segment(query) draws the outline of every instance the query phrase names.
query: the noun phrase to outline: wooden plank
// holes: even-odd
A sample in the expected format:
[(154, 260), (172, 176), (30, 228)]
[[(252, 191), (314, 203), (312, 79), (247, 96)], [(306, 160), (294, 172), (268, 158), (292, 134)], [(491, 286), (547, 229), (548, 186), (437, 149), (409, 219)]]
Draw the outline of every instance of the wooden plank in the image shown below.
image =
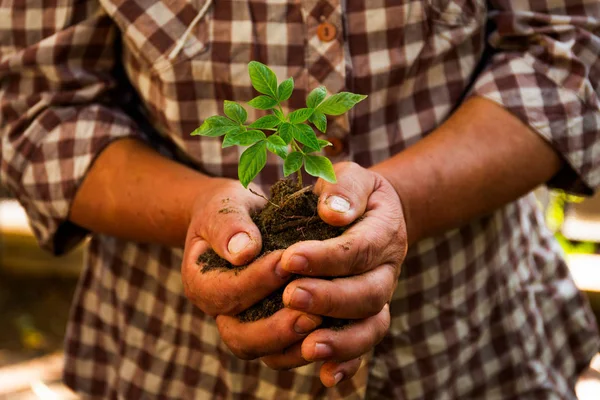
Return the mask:
[(599, 194), (580, 203), (571, 203), (566, 206), (565, 211), (565, 220), (561, 231), (565, 237), (572, 240), (583, 241), (590, 241), (600, 243), (600, 192)]
[(592, 254), (572, 254), (567, 256), (567, 262), (572, 275), (578, 288), (587, 292), (600, 293), (600, 255)]
[(582, 374), (577, 382), (575, 387), (578, 400), (598, 400), (600, 397), (600, 354), (597, 354), (592, 360), (588, 369)]
[(64, 361), (64, 355), (61, 353), (56, 353), (29, 361), (13, 365), (0, 368), (0, 395), (5, 395), (31, 389), (32, 382), (55, 382), (61, 380)]
[(561, 229), (562, 234), (567, 238), (576, 241), (587, 241), (600, 243), (600, 215), (588, 214), (582, 214), (573, 208), (565, 211), (565, 220)]

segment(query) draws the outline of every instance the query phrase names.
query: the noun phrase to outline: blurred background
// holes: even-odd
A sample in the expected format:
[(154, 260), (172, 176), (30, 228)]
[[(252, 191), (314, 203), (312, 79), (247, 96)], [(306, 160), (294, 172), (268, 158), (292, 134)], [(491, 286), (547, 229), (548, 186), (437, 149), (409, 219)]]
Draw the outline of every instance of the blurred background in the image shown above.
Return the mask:
[[(73, 252), (61, 257), (54, 257), (39, 249), (27, 222), (25, 213), (9, 193), (3, 190), (0, 182), (0, 399), (76, 399), (77, 397), (61, 384), (62, 362), (62, 342), (71, 301), (84, 257), (85, 243)], [(584, 200), (540, 188), (536, 193), (546, 216), (549, 227), (554, 231), (566, 254), (571, 271), (579, 288), (588, 296), (599, 321), (600, 319), (600, 196)], [(582, 376), (577, 386), (579, 400), (600, 400), (600, 354), (592, 361), (589, 371)]]

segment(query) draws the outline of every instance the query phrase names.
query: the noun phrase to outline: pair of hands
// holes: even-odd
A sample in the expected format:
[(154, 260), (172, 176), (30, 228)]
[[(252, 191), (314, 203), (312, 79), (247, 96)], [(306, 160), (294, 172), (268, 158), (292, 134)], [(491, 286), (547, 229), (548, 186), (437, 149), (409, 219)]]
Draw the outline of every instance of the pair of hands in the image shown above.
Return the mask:
[[(390, 322), (389, 303), (395, 288), (407, 247), (405, 221), (399, 197), (389, 182), (380, 175), (352, 163), (335, 164), (338, 183), (334, 185), (319, 179), (313, 191), (320, 196), (318, 210), (320, 217), (330, 225), (345, 226), (362, 216), (364, 217), (339, 237), (323, 241), (304, 241), (256, 260), (240, 273), (213, 270), (207, 273), (201, 273), (202, 266), (196, 264), (197, 257), (210, 248), (235, 265), (244, 265), (254, 259), (261, 249), (261, 239), (259, 231), (250, 218), (250, 211), (264, 207), (264, 200), (245, 189), (236, 181), (213, 178), (212, 185), (197, 196), (186, 239), (182, 271), (185, 295), (204, 312), (215, 317), (222, 340), (237, 357), (248, 360), (259, 358), (272, 369), (288, 369), (324, 360), (319, 377), (324, 385), (330, 387), (353, 376), (360, 366), (360, 357), (370, 351), (386, 335)], [(283, 300), (286, 307), (268, 318), (243, 324), (234, 316), (286, 284)], [(323, 316), (357, 320), (343, 330), (318, 329)], [(306, 276), (288, 283), (291, 272)], [(325, 276), (335, 278), (331, 280), (312, 278)], [(227, 207), (228, 213), (218, 212)]]

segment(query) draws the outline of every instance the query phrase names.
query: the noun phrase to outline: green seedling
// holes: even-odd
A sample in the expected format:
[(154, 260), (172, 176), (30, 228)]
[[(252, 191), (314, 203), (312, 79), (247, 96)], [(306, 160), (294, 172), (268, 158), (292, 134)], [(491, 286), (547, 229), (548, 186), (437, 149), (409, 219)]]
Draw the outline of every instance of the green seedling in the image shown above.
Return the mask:
[(290, 98), (294, 89), (294, 81), (291, 77), (278, 84), (277, 78), (274, 72), (264, 64), (252, 60), (248, 66), (252, 86), (261, 94), (251, 100), (246, 104), (257, 109), (271, 112), (251, 123), (247, 124), (247, 110), (241, 105), (232, 101), (224, 101), (224, 116), (217, 115), (207, 118), (200, 127), (190, 134), (213, 137), (224, 136), (222, 147), (239, 146), (249, 146), (241, 155), (238, 167), (238, 177), (243, 186), (247, 188), (249, 184), (266, 165), (268, 150), (284, 160), (283, 171), (286, 177), (294, 173), (298, 173), (298, 182), (302, 187), (301, 170), (302, 166), (309, 175), (322, 178), (331, 183), (336, 183), (336, 177), (331, 161), (326, 157), (315, 154), (325, 147), (333, 145), (328, 141), (318, 138), (311, 124), (324, 134), (327, 128), (326, 115), (338, 116), (343, 114), (368, 96), (345, 92), (341, 92), (327, 97), (327, 90), (322, 86), (311, 91), (306, 100), (306, 107), (295, 110), (286, 115), (283, 111), (281, 104)]

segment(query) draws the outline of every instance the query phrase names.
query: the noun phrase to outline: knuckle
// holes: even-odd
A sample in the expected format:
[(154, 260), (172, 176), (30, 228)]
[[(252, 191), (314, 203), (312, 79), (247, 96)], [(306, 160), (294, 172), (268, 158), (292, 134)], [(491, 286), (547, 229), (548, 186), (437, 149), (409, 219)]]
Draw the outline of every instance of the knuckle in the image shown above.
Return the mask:
[(398, 246), (399, 248), (398, 253), (400, 257), (400, 260), (404, 260), (407, 254), (408, 250), (408, 238), (407, 234), (406, 229), (402, 229), (398, 232), (397, 236), (399, 240), (398, 241)]
[(334, 314), (337, 310), (336, 302), (333, 299), (331, 290), (328, 287), (320, 293), (317, 298), (318, 299), (319, 307), (318, 307), (324, 315), (329, 315)]
[(352, 266), (352, 273), (358, 273), (372, 268), (377, 256), (379, 248), (376, 240), (372, 238), (364, 238), (364, 244), (361, 249), (358, 250), (355, 261)]
[(229, 303), (226, 299), (227, 295), (219, 295), (215, 296), (211, 296), (211, 301), (210, 299), (211, 307), (212, 308), (218, 311), (218, 314), (228, 314), (225, 312), (229, 305)]
[(213, 308), (217, 310), (219, 314), (232, 315), (237, 314), (242, 311), (241, 305), (236, 297), (231, 295), (223, 294), (212, 297)]
[(362, 249), (354, 248), (352, 255), (351, 261), (348, 266), (348, 270), (346, 271), (348, 275), (352, 275), (356, 273), (360, 268), (359, 266), (362, 265), (362, 264), (364, 256)]
[(390, 320), (388, 316), (384, 315), (380, 315), (379, 317), (375, 319), (375, 336), (377, 340), (377, 343), (383, 339), (383, 338), (386, 334), (389, 328), (390, 324)]
[(334, 165), (336, 172), (341, 174), (352, 171), (352, 170), (357, 168), (361, 168), (357, 163), (350, 161), (345, 161), (337, 163)]
[(382, 266), (387, 273), (387, 277), (384, 280), (384, 296), (385, 302), (382, 304), (380, 310), (386, 304), (384, 303), (391, 301), (398, 283), (398, 278), (400, 271), (400, 263), (392, 263), (390, 264), (385, 264)]
[(389, 296), (385, 283), (378, 281), (374, 286), (372, 290), (368, 290), (367, 294), (366, 303), (365, 301), (367, 312), (371, 315), (376, 315), (383, 307), (387, 301)]
[(225, 290), (211, 291), (207, 290), (202, 292), (205, 293), (204, 299), (201, 301), (204, 305), (203, 311), (207, 312), (210, 315), (236, 315), (241, 308), (239, 303), (233, 295)]
[(397, 242), (398, 232), (396, 224), (393, 224), (388, 222), (383, 224), (382, 229), (383, 232), (382, 237), (386, 238), (386, 240), (392, 242)]

